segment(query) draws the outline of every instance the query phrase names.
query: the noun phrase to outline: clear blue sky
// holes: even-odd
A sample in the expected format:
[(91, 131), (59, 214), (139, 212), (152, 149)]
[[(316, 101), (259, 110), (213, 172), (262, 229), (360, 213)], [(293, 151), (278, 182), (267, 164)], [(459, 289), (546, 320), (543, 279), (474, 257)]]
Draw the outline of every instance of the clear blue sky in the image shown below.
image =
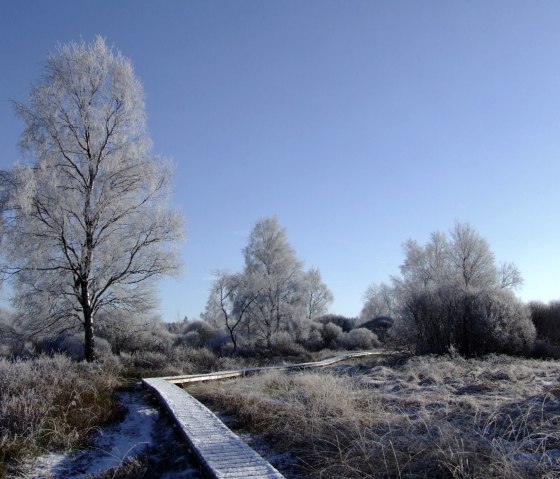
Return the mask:
[(176, 164), (175, 205), (185, 212), (188, 238), (183, 249), (185, 267), (182, 278), (161, 283), (162, 312), (166, 320), (198, 316), (206, 302), (212, 270), (243, 268), (241, 251), (256, 220), (276, 213), (297, 253), (307, 267), (317, 266), (336, 297), (331, 311), (347, 315), (358, 315), (367, 286), (396, 274), (403, 259), (401, 245), (409, 237), (425, 243), (433, 230), (448, 230), (456, 220), (470, 222), (491, 245), (499, 261), (515, 261), (525, 278), (522, 299), (560, 299), (560, 220), (560, 3), (555, 1), (329, 1), (287, 0), (163, 1), (0, 1), (0, 168), (8, 168), (20, 157), (16, 146), (23, 126), (15, 117), (9, 99), (25, 100), (32, 82), (40, 77), (46, 56), (57, 44), (101, 35), (132, 60), (146, 91), (149, 129), (156, 153), (172, 158)]

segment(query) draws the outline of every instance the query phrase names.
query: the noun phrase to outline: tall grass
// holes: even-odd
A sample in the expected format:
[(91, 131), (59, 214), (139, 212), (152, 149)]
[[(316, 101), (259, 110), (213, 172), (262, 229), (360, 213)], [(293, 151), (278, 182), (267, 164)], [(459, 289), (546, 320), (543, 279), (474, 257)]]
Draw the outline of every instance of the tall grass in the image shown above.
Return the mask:
[(486, 361), (468, 360), (460, 358), (416, 358), (396, 367), (372, 366), (362, 374), (344, 375), (334, 372), (301, 372), (293, 374), (270, 372), (260, 376), (219, 383), (198, 385), (188, 390), (213, 403), (215, 407), (237, 416), (252, 431), (275, 437), (298, 457), (304, 477), (325, 478), (494, 478), (520, 479), (560, 477), (560, 383), (554, 381), (559, 370), (554, 363), (495, 357)]
[(0, 478), (7, 472), (17, 470), (18, 462), (24, 457), (49, 449), (69, 449), (83, 444), (94, 429), (109, 420), (115, 412), (112, 392), (118, 383), (117, 376), (93, 364), (77, 363), (62, 355), (56, 355), (52, 357), (42, 356), (33, 360), (18, 360), (13, 362), (0, 358)]

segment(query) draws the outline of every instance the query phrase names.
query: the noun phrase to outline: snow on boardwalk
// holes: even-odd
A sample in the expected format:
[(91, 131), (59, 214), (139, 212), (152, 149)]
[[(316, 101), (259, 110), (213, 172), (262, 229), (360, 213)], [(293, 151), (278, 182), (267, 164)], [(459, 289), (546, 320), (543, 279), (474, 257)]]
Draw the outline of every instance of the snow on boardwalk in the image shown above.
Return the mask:
[(174, 418), (191, 447), (211, 476), (216, 479), (278, 479), (285, 477), (247, 445), (221, 422), (216, 415), (176, 384), (183, 383), (223, 379), (243, 376), (273, 369), (302, 369), (327, 366), (347, 359), (369, 355), (382, 354), (378, 352), (365, 352), (363, 353), (354, 353), (318, 361), (294, 365), (254, 368), (195, 375), (143, 379), (143, 383), (158, 395), (162, 403)]
[(181, 388), (160, 378), (143, 379), (146, 385), (156, 392), (162, 402), (175, 419), (193, 450), (212, 476), (217, 479), (251, 479), (255, 478), (278, 479), (285, 477), (260, 456), (231, 431), (207, 408)]

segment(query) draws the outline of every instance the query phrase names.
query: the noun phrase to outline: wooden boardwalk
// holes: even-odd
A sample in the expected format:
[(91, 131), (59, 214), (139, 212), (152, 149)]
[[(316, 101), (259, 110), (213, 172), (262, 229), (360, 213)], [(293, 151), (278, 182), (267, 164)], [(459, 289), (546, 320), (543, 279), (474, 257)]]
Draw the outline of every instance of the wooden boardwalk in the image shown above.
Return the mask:
[(248, 478), (279, 479), (284, 477), (272, 466), (247, 445), (218, 419), (216, 415), (185, 391), (179, 387), (160, 378), (152, 378), (143, 380), (146, 385), (156, 392), (161, 401), (174, 418), (191, 447), (203, 465), (208, 471), (212, 477), (219, 479), (241, 479)]
[(242, 369), (234, 371), (226, 371), (195, 375), (143, 379), (143, 383), (155, 393), (174, 419), (190, 446), (210, 475), (216, 479), (279, 479), (285, 477), (223, 424), (215, 414), (176, 384), (233, 378), (270, 370), (294, 370), (327, 366), (344, 360), (363, 356), (381, 354), (377, 352), (367, 352), (343, 355), (321, 361), (292, 365)]

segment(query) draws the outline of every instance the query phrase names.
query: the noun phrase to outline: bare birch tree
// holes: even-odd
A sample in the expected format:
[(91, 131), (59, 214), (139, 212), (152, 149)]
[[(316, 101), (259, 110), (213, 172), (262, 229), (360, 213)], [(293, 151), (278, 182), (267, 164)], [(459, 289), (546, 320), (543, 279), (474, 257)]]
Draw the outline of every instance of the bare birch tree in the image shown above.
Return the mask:
[(328, 305), (334, 300), (332, 293), (323, 281), (322, 282), (321, 274), (318, 268), (312, 268), (304, 273), (303, 284), (303, 292), (305, 301), (306, 315), (306, 320), (314, 320), (327, 313)]
[(94, 318), (98, 312), (109, 309), (144, 310), (154, 307), (153, 280), (162, 275), (176, 272), (180, 264), (174, 246), (182, 236), (182, 216), (168, 207), (171, 170), (169, 164), (151, 155), (151, 144), (145, 126), (143, 89), (129, 60), (109, 48), (100, 36), (92, 44), (72, 43), (60, 47), (48, 57), (44, 76), (32, 89), (27, 104), (16, 103), (16, 110), (25, 125), (21, 144), (31, 161), (27, 166), (16, 166), (10, 175), (16, 187), (11, 190), (4, 242), (5, 261), (3, 272), (14, 281), (14, 304), (24, 317), (33, 320), (34, 329), (45, 329), (74, 321), (82, 324), (85, 337), (85, 356), (88, 361), (95, 359), (94, 338)]
[(225, 325), (233, 345), (233, 352), (236, 353), (238, 348), (238, 329), (246, 322), (250, 319), (244, 315), (259, 297), (261, 290), (249, 288), (246, 284), (246, 279), (243, 274), (229, 274), (222, 271), (215, 272), (215, 280), (212, 287), (207, 308), (207, 312), (213, 309), (217, 312), (217, 316), (221, 317), (221, 323)]

